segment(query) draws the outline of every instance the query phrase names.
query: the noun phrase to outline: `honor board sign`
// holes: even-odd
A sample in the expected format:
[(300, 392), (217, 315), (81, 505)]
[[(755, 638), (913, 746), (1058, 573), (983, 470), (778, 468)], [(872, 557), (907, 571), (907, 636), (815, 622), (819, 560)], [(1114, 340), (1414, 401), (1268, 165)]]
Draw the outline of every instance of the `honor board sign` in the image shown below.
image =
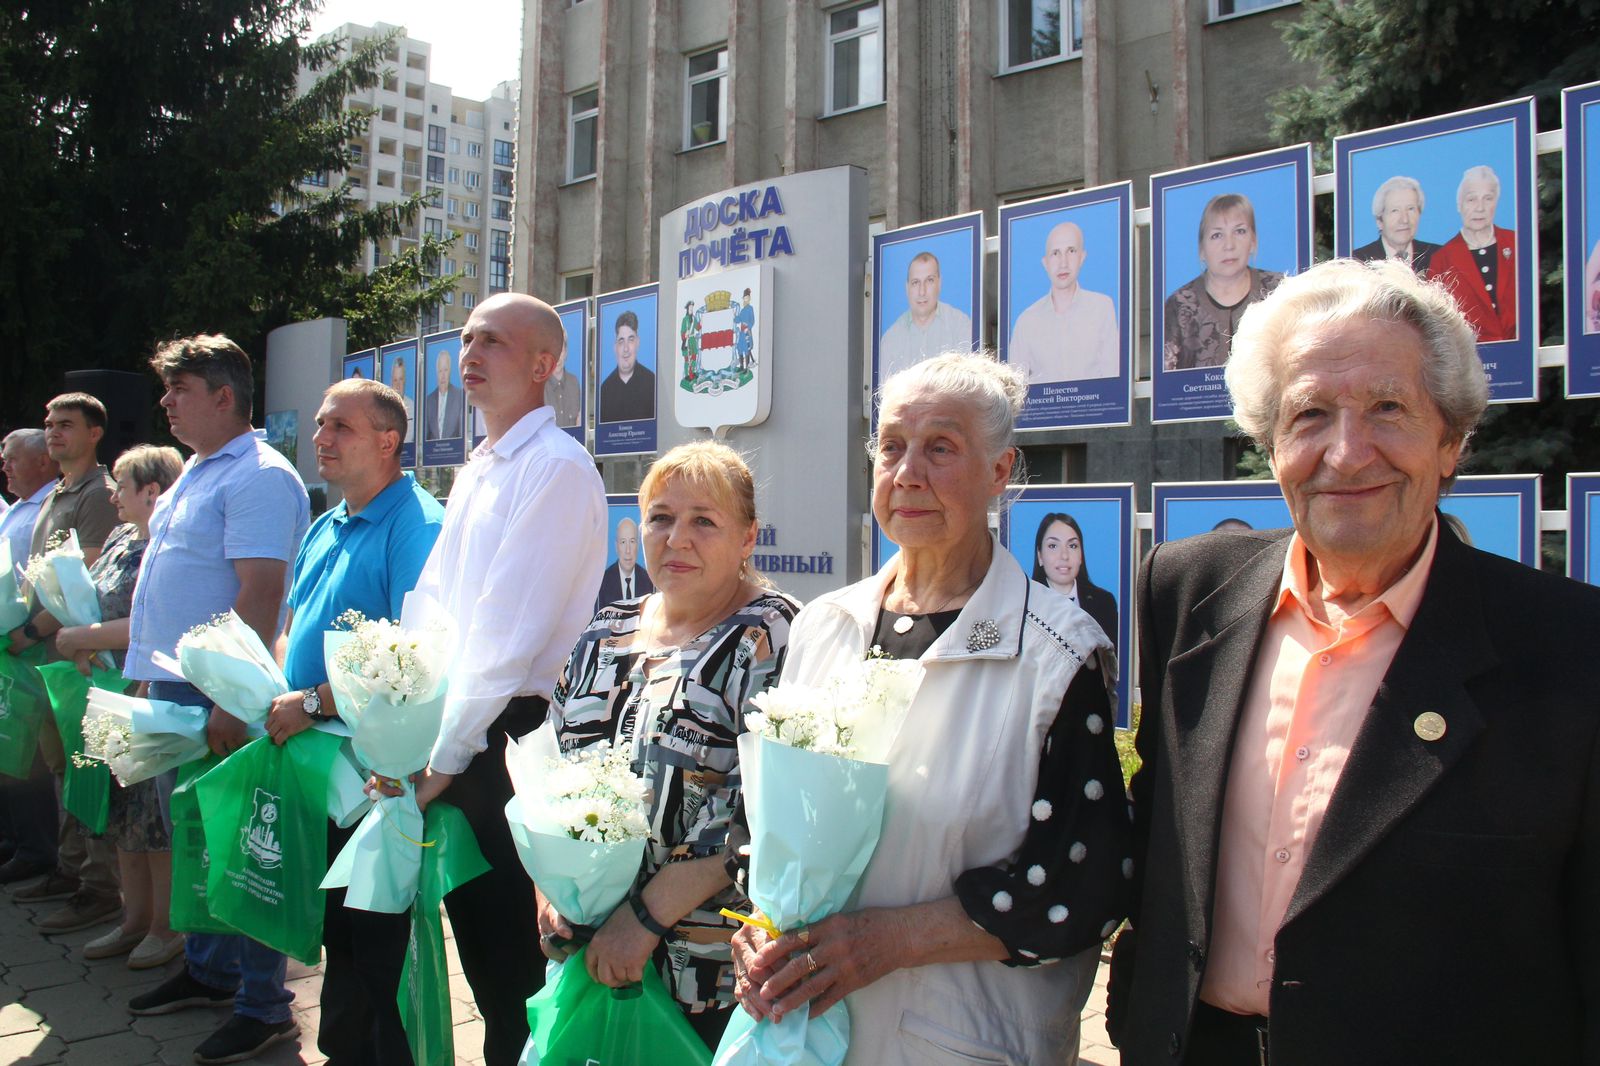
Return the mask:
[(866, 175), (860, 168), (841, 167), (755, 182), (688, 202), (659, 219), (658, 453), (689, 440), (716, 434), (744, 455), (755, 476), (762, 533), (752, 563), (779, 587), (805, 600), (860, 578), (860, 524), (866, 497), (862, 376), (862, 294), (866, 256)]

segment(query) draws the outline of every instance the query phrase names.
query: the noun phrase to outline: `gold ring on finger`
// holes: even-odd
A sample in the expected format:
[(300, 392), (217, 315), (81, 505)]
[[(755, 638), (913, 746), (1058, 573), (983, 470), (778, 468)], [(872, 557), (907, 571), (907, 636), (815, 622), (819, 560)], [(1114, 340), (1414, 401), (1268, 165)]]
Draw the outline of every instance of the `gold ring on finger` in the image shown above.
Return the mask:
[(795, 932), (795, 935), (802, 945), (809, 945), (810, 932), (808, 927), (802, 927)]
[(804, 957), (807, 965), (807, 972), (808, 976), (815, 974), (819, 968), (818, 964), (811, 953), (807, 952)]

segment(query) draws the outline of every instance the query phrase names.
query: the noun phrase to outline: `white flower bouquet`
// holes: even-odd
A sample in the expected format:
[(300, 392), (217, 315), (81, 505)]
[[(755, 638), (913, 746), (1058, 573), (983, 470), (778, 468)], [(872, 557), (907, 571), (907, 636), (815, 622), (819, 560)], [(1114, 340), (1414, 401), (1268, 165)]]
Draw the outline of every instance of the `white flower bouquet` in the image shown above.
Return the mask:
[(0, 632), (9, 632), (28, 621), (27, 602), (21, 590), (18, 578), (18, 570), (11, 556), (10, 545), (8, 539), (0, 538)]
[(221, 709), (251, 726), (260, 726), (265, 720), (276, 697), (289, 691), (290, 686), (282, 670), (255, 631), (231, 609), (208, 622), (190, 629), (177, 644), (179, 673)]
[(202, 708), (184, 707), (170, 702), (141, 699), (104, 689), (90, 687), (83, 724), (84, 754), (72, 756), (75, 764), (82, 767), (93, 761), (105, 762), (120, 784), (126, 787), (151, 778), (183, 764), (204, 757), (209, 750), (206, 739), (207, 715)]
[[(522, 865), (550, 903), (574, 929), (574, 940), (585, 943), (627, 896), (640, 872), (644, 849), (650, 833), (648, 785), (633, 770), (629, 748), (603, 741), (565, 754), (560, 749), (553, 722), (548, 722), (523, 739), (508, 738), (505, 758), (514, 793), (504, 809)], [(561, 1001), (558, 990), (565, 963), (550, 963), (542, 999)], [(531, 1034), (519, 1062), (525, 1066), (541, 1062), (541, 1052)], [(588, 980), (584, 971), (576, 979)]]
[[(869, 657), (833, 673), (821, 687), (784, 683), (754, 697), (739, 744), (744, 806), (751, 836), (747, 893), (773, 930), (793, 930), (841, 911), (855, 890), (879, 839), (888, 787), (887, 753), (905, 718), (920, 677), (920, 662), (882, 658), (875, 647)], [(736, 1010), (713, 1059), (715, 1066), (838, 1065), (848, 1052), (849, 1014), (841, 1002), (813, 1020), (806, 1011), (793, 1011), (776, 1024)]]
[[(45, 551), (29, 558), (24, 571), (24, 580), (44, 608), (64, 627), (90, 625), (102, 621), (98, 595), (84, 559), (77, 533), (75, 529), (52, 536)], [(108, 652), (100, 651), (94, 657), (107, 669), (115, 669), (114, 660)]]
[(451, 642), (448, 628), (441, 623), (418, 624), (432, 606), (427, 600), (415, 606), (408, 596), (405, 619), (400, 623), (345, 612), (336, 623), (344, 628), (325, 633), (325, 655), (338, 713), (351, 730), (351, 742), (357, 759), (374, 773), (401, 782), (405, 795), (381, 797), (363, 819), (321, 883), (323, 888), (347, 887), (346, 907), (386, 913), (404, 913), (416, 898), (421, 870), (424, 819), (413, 793), (409, 775), (425, 767), (439, 733), (445, 703)]

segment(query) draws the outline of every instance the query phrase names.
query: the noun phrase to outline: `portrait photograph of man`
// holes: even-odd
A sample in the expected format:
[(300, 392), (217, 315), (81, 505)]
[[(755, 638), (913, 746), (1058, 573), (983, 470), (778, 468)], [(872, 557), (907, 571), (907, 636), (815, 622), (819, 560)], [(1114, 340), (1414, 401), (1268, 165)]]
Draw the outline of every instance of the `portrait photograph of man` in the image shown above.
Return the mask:
[(1373, 196), (1372, 209), (1378, 237), (1371, 242), (1354, 249), (1352, 257), (1359, 260), (1397, 259), (1406, 262), (1420, 275), (1426, 276), (1430, 260), (1439, 245), (1421, 239), (1417, 234), (1426, 200), (1422, 186), (1415, 178), (1395, 174), (1383, 182)]
[(940, 220), (875, 236), (874, 320), (876, 324), (874, 386), (901, 370), (944, 351), (970, 351), (978, 341), (974, 321), (981, 322), (982, 214)]
[(467, 403), (460, 379), (459, 357), (462, 331), (458, 329), (423, 337), (421, 360), (424, 378), (420, 420), (422, 435), (420, 465), (425, 467), (458, 466), (466, 460), (464, 434), (467, 427)]
[(657, 380), (658, 286), (651, 285), (597, 296), (595, 321), (598, 380), (595, 455), (639, 454), (655, 451), (657, 407)]
[(610, 603), (636, 599), (654, 591), (654, 586), (647, 571), (641, 545), (637, 497), (625, 494), (608, 495), (608, 508), (611, 536), (606, 567), (603, 572), (595, 605), (595, 611)]
[(400, 460), (403, 467), (416, 466), (417, 432), (416, 420), (417, 398), (417, 368), (418, 358), (417, 341), (413, 339), (384, 346), (379, 352), (378, 365), (382, 375), (381, 380), (400, 395), (407, 417), (406, 429), (400, 449)]
[(580, 300), (555, 307), (566, 337), (566, 345), (551, 377), (545, 385), (545, 403), (554, 409), (556, 424), (581, 441), (584, 435), (585, 373), (587, 350), (587, 301)]

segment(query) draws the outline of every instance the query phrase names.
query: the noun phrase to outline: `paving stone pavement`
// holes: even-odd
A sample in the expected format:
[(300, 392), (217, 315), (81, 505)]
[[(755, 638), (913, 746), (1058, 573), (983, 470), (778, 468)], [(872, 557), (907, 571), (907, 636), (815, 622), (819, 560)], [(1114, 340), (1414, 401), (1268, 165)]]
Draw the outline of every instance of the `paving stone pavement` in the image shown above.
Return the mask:
[[(35, 926), (36, 920), (62, 905), (59, 900), (40, 904), (17, 903), (0, 887), (0, 1063), (15, 1066), (179, 1066), (193, 1063), (193, 1049), (228, 1018), (223, 1010), (196, 1008), (162, 1016), (134, 1017), (126, 1011), (127, 1000), (156, 986), (182, 968), (182, 956), (158, 970), (129, 971), (124, 957), (91, 961), (82, 958), (81, 946), (112, 928), (110, 922), (76, 933), (46, 937)], [(289, 961), (288, 986), (295, 995), (292, 1009), (300, 1030), (298, 1040), (279, 1044), (251, 1061), (276, 1066), (315, 1066), (326, 1061), (316, 1047), (322, 970)], [(473, 1007), (446, 920), (445, 930), (457, 1064), (481, 1066), (482, 1024)]]
[[(130, 972), (123, 957), (91, 961), (82, 959), (81, 946), (110, 929), (110, 922), (76, 933), (45, 937), (34, 924), (62, 903), (22, 904), (0, 887), (0, 1063), (15, 1066), (182, 1066), (193, 1062), (193, 1048), (227, 1019), (224, 1011), (199, 1007), (163, 1016), (135, 1017), (126, 1013), (126, 1000), (157, 985), (182, 967), (182, 955), (162, 969)], [(316, 1047), (322, 971), (289, 961), (288, 986), (295, 995), (292, 1009), (300, 1030), (298, 1042), (281, 1043), (253, 1061), (274, 1066), (318, 1066), (326, 1061)], [(482, 1023), (472, 1003), (446, 919), (445, 931), (457, 1064), (481, 1066)], [(1120, 1059), (1105, 1033), (1105, 965), (1101, 965), (1082, 1020), (1081, 1066), (1118, 1066)]]

